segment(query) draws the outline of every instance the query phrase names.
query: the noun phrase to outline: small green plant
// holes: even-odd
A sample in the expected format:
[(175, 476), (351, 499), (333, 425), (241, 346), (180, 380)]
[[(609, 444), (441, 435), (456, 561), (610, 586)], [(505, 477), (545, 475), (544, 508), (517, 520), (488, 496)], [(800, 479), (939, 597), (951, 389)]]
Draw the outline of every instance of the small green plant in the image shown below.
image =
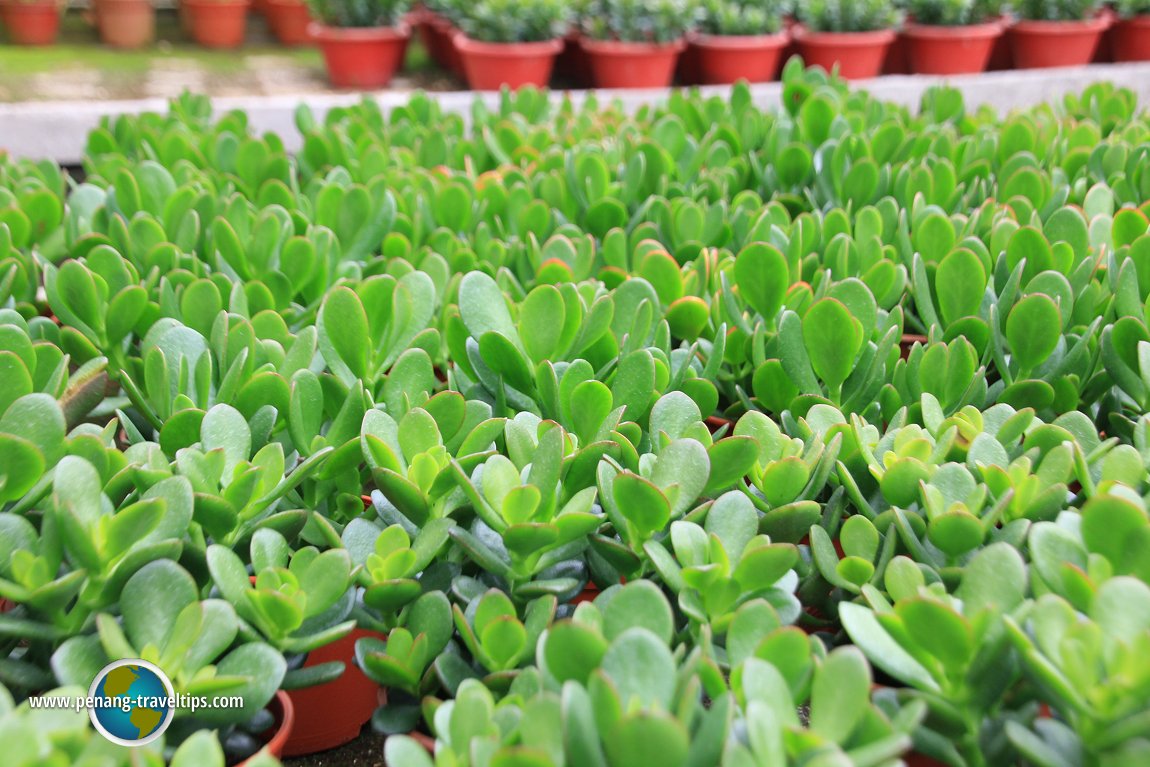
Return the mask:
[(1089, 18), (1097, 12), (1101, 4), (1098, 0), (1020, 0), (1012, 6), (1023, 20), (1064, 21), (1081, 21)]
[(410, 0), (307, 0), (314, 18), (328, 26), (344, 28), (389, 27), (397, 25), (410, 8)]
[(679, 40), (694, 27), (699, 9), (694, 0), (591, 0), (584, 12), (582, 23), (584, 33), (594, 40), (615, 40), (623, 42), (669, 43)]
[(762, 2), (749, 2), (745, 0), (702, 0), (702, 15), (699, 27), (701, 31), (711, 35), (730, 36), (752, 36), (778, 33), (782, 26), (782, 16), (788, 6), (786, 0), (766, 0)]
[(573, 19), (572, 7), (566, 0), (482, 0), (462, 7), (457, 20), (458, 25), (469, 38), (487, 43), (521, 43), (545, 41), (562, 37), (567, 31)]
[(908, 0), (907, 10), (917, 24), (936, 26), (963, 26), (983, 23), (1000, 15), (1004, 4), (1001, 0)]
[(900, 14), (891, 0), (811, 0), (810, 2), (796, 5), (796, 15), (804, 26), (815, 32), (860, 32), (890, 29), (897, 25), (900, 19)]
[(1150, 14), (1150, 0), (1117, 0), (1114, 4), (1115, 9), (1121, 18), (1130, 18), (1138, 16)]

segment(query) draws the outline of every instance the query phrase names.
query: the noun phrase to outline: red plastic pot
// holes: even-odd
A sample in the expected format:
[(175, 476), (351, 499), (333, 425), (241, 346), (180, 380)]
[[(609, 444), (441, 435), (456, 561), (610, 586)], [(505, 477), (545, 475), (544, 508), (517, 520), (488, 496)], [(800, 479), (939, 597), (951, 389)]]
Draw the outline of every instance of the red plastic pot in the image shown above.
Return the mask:
[(273, 34), (283, 46), (299, 46), (309, 44), (311, 40), (309, 29), (311, 18), (309, 7), (304, 0), (263, 0), (265, 7), (264, 13)]
[(297, 724), (283, 747), (283, 755), (290, 757), (315, 753), (340, 746), (358, 737), (363, 726), (371, 717), (377, 705), (378, 685), (367, 678), (354, 663), (356, 640), (366, 637), (385, 638), (380, 634), (358, 628), (343, 638), (309, 653), (304, 668), (341, 660), (346, 666), (344, 673), (337, 679), (322, 685), (289, 691), (288, 695), (297, 715)]
[(56, 0), (37, 0), (33, 3), (22, 0), (5, 0), (0, 6), (0, 15), (7, 30), (9, 40), (12, 44), (27, 46), (44, 46), (54, 44), (58, 34), (60, 19), (59, 6)]
[(1143, 15), (1127, 19), (1119, 19), (1111, 29), (1111, 46), (1114, 60), (1118, 62), (1143, 61), (1150, 61), (1150, 15)]
[(338, 28), (315, 23), (309, 26), (310, 34), (322, 50), (331, 84), (338, 88), (376, 89), (386, 87), (402, 63), (410, 33), (410, 28), (402, 24), (393, 28)]
[(920, 74), (946, 75), (983, 72), (987, 68), (995, 43), (1003, 33), (1002, 25), (996, 21), (982, 24), (955, 27), (912, 24), (906, 24), (902, 33), (905, 38), (911, 71)]
[(506, 86), (513, 90), (526, 86), (546, 87), (550, 80), (556, 57), (563, 47), (563, 41), (558, 39), (528, 43), (490, 43), (473, 40), (462, 33), (455, 36), (454, 44), (460, 55), (468, 83), (473, 90), (486, 91), (497, 91)]
[(1020, 69), (1080, 66), (1090, 63), (1099, 44), (1102, 34), (1111, 23), (1108, 17), (1101, 16), (1082, 21), (1017, 21), (1009, 31), (1015, 67)]
[(799, 25), (794, 32), (800, 53), (807, 65), (817, 65), (828, 71), (837, 66), (841, 76), (849, 80), (874, 78), (879, 75), (887, 52), (896, 37), (894, 30), (881, 30), (853, 33), (812, 32)]
[(93, 6), (94, 15), (102, 41), (111, 47), (129, 49), (144, 47), (153, 41), (155, 36), (155, 10), (150, 0), (96, 0)]
[(241, 47), (245, 37), (249, 0), (181, 0), (181, 6), (186, 9), (191, 36), (195, 42), (207, 48), (228, 49)]
[(595, 86), (601, 88), (665, 88), (671, 84), (677, 60), (686, 46), (685, 40), (662, 44), (591, 40), (583, 38), (581, 44), (588, 57)]
[[(272, 714), (275, 720), (275, 725), (265, 735), (265, 748), (270, 754), (278, 759), (284, 755), (284, 748), (295, 726), (296, 718), (292, 700), (286, 692), (279, 690), (268, 705), (268, 709)], [(251, 763), (254, 756), (239, 763), (236, 767), (245, 767)]]
[(697, 74), (702, 84), (729, 84), (742, 80), (750, 82), (765, 82), (773, 80), (778, 69), (780, 60), (789, 38), (785, 32), (771, 35), (739, 36), (697, 35), (691, 39), (688, 54), (697, 57)]

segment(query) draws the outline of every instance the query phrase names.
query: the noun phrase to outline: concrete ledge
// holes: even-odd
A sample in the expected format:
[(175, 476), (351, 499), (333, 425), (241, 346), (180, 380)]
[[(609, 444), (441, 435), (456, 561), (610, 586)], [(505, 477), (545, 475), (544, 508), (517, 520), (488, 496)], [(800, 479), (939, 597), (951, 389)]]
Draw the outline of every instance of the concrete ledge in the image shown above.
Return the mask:
[[(929, 87), (944, 82), (962, 91), (968, 108), (988, 105), (1001, 112), (1060, 99), (1064, 94), (1079, 92), (1094, 82), (1107, 81), (1134, 91), (1142, 105), (1150, 103), (1150, 62), (1042, 70), (1019, 70), (944, 78), (927, 76), (888, 76), (855, 84), (878, 98), (916, 108), (924, 91)], [(82, 102), (36, 102), (0, 104), (0, 148), (17, 157), (47, 158), (66, 165), (81, 162), (88, 132), (105, 116), (166, 110), (167, 101), (157, 98), (128, 101)], [(294, 124), (294, 111), (300, 103), (307, 103), (320, 119), (331, 108), (353, 104), (363, 97), (359, 94), (296, 95), (216, 98), (213, 102), (217, 111), (245, 109), (255, 132), (277, 132), (290, 152), (298, 149), (302, 140)], [(596, 92), (601, 100), (618, 100), (628, 111), (665, 99), (668, 92), (664, 89)], [(478, 98), (495, 105), (499, 94), (467, 92), (432, 93), (446, 111), (467, 115), (474, 100)], [(781, 83), (758, 84), (752, 87), (754, 102), (764, 108), (777, 108), (781, 98)], [(386, 111), (406, 103), (413, 93), (409, 91), (385, 91), (369, 94)], [(569, 96), (579, 104), (590, 91), (555, 91), (550, 95), (555, 101)], [(725, 85), (700, 88), (706, 94), (726, 94), (729, 89)]]

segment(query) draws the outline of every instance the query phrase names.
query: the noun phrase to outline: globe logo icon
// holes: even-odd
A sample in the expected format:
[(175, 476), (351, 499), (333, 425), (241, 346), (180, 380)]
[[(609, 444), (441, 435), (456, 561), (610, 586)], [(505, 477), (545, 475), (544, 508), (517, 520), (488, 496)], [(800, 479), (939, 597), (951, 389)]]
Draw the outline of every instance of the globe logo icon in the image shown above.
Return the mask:
[(152, 663), (139, 659), (126, 659), (110, 663), (99, 672), (89, 690), (89, 697), (95, 704), (88, 709), (92, 724), (104, 737), (117, 744), (130, 747), (145, 745), (160, 737), (170, 724), (174, 713), (174, 693), (172, 685), (165, 673)]

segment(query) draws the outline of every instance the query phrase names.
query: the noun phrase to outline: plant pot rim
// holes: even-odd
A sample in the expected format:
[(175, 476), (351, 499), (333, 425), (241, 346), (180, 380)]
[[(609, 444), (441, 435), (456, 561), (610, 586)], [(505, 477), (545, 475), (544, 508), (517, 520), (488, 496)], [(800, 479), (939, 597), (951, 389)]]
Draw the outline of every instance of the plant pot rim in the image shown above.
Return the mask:
[(667, 43), (633, 42), (613, 40), (596, 40), (585, 37), (580, 37), (580, 45), (589, 53), (608, 54), (623, 56), (643, 56), (660, 53), (671, 53), (680, 52), (687, 46), (685, 37)]
[(945, 25), (931, 25), (908, 22), (903, 25), (902, 33), (908, 37), (926, 39), (981, 39), (997, 37), (1003, 33), (1005, 26), (1001, 20), (994, 20), (976, 24), (951, 26)]
[[(268, 705), (269, 710), (278, 706), (280, 711), (280, 717), (275, 731), (270, 740), (266, 742), (261, 750), (265, 749), (278, 759), (282, 756), (282, 752), (294, 726), (295, 720), (295, 714), (294, 707), (290, 698), (284, 690), (280, 689), (276, 691), (275, 695)], [(245, 767), (253, 757), (249, 757), (237, 765), (237, 767)]]
[(460, 31), (453, 38), (456, 48), (462, 52), (507, 57), (521, 57), (557, 54), (562, 48), (564, 43), (561, 38), (541, 41), (523, 42), (489, 42), (476, 40), (467, 36), (464, 32)]
[[(180, 2), (190, 7), (230, 7), (234, 8), (238, 6), (247, 7), (251, 6), (251, 0), (180, 0)], [(105, 0), (97, 0), (101, 3)]]
[(308, 24), (308, 30), (313, 39), (319, 42), (367, 42), (406, 39), (410, 37), (410, 26), (402, 20), (392, 27), (333, 27), (314, 21)]
[(308, 6), (306, 0), (262, 0), (268, 6), (279, 6), (302, 7)]
[(796, 41), (825, 45), (831, 45), (845, 47), (860, 47), (893, 42), (898, 35), (894, 28), (861, 32), (820, 32), (812, 31), (800, 24), (793, 28), (792, 33)]
[(153, 5), (152, 0), (98, 0), (98, 4), (103, 5), (117, 5), (140, 6), (144, 6), (153, 11), (155, 10)]
[(765, 48), (783, 47), (790, 41), (790, 35), (785, 29), (776, 33), (753, 35), (716, 35), (704, 33), (697, 33), (691, 37), (690, 41), (692, 45), (703, 48), (730, 50), (755, 50)]
[(1089, 19), (1065, 21), (1035, 20), (1017, 19), (1011, 27), (1012, 30), (1027, 33), (1037, 33), (1051, 36), (1064, 35), (1076, 35), (1085, 32), (1102, 32), (1109, 28), (1115, 21), (1107, 15), (1099, 15)]

